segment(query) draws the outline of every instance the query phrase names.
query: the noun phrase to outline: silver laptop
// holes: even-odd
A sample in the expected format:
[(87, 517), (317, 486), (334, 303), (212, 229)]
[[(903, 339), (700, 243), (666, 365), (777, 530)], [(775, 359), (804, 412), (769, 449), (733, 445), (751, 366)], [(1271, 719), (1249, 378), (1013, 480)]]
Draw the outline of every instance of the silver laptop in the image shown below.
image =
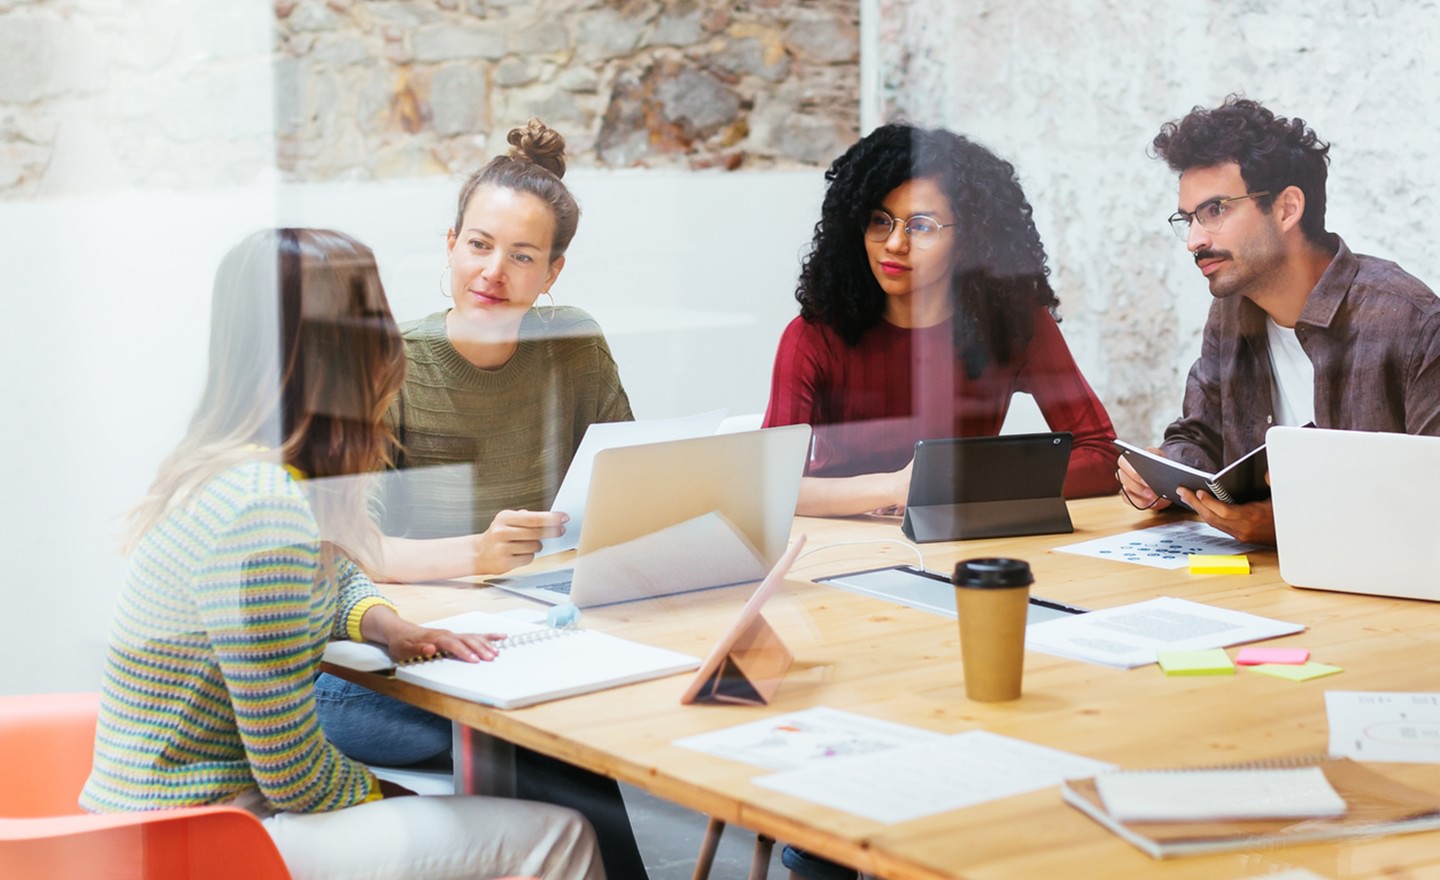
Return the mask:
[(1440, 601), (1440, 516), (1436, 515), (1434, 499), (1440, 496), (1440, 437), (1308, 428), (1273, 427), (1266, 435), (1281, 577), (1292, 586)]
[(760, 580), (783, 554), (788, 540), (810, 442), (809, 426), (792, 426), (601, 450), (595, 457), (574, 567), (526, 575), (487, 578), (486, 583), (551, 605), (570, 601), (582, 608)]

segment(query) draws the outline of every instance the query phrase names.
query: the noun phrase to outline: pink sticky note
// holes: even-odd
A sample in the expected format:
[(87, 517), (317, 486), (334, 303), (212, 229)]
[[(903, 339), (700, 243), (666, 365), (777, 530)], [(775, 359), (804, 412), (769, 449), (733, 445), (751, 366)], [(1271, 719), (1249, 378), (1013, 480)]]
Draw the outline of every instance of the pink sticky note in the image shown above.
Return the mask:
[(1254, 665), (1271, 664), (1302, 665), (1308, 661), (1310, 653), (1306, 648), (1284, 648), (1244, 647), (1238, 653), (1234, 662), (1238, 665)]

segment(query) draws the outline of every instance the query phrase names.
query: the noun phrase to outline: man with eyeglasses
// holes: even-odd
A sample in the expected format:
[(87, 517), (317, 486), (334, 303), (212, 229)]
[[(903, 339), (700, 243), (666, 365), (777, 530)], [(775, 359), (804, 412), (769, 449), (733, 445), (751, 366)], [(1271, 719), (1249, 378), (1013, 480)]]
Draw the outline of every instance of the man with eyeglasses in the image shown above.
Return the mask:
[[(1259, 103), (1232, 95), (1219, 108), (1196, 108), (1181, 120), (1166, 123), (1153, 142), (1154, 153), (1180, 174), (1178, 211), (1169, 218), (1208, 284), (1214, 298), (1204, 331), (1202, 352), (1188, 376), (1182, 416), (1167, 428), (1159, 453), (1197, 468), (1216, 471), (1264, 443), (1269, 426), (1316, 424), (1320, 427), (1440, 435), (1440, 299), (1425, 285), (1392, 262), (1352, 253), (1338, 236), (1324, 229), (1328, 148), (1302, 120), (1278, 117)], [(1243, 541), (1274, 544), (1274, 524), (1270, 500), (1234, 505), (1181, 488), (1180, 495), (1205, 521)], [(1158, 509), (1166, 505), (1122, 458), (1120, 476), (1126, 498), (1136, 507)]]

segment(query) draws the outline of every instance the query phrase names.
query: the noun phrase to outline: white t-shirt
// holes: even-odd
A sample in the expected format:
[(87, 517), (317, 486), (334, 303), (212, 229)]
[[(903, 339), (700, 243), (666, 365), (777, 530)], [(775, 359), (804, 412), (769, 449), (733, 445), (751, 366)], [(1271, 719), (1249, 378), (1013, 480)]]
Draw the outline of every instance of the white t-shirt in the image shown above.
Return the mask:
[(1276, 403), (1275, 425), (1302, 426), (1314, 421), (1314, 368), (1300, 344), (1294, 328), (1284, 328), (1267, 316), (1266, 321), (1270, 364), (1274, 383), (1274, 399)]

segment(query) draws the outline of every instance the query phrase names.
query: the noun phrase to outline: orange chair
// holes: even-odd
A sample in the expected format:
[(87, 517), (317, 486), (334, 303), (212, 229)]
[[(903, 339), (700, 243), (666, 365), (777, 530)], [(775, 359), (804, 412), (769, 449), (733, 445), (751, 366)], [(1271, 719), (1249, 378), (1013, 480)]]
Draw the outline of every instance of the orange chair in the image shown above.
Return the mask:
[(200, 878), (220, 880), (289, 880), (290, 875), (264, 827), (251, 813), (237, 807), (219, 806), (111, 814), (88, 814), (79, 808), (76, 800), (90, 771), (98, 706), (96, 693), (21, 696), (0, 696), (0, 876), (9, 880), (78, 880), (102, 877), (141, 880)]

